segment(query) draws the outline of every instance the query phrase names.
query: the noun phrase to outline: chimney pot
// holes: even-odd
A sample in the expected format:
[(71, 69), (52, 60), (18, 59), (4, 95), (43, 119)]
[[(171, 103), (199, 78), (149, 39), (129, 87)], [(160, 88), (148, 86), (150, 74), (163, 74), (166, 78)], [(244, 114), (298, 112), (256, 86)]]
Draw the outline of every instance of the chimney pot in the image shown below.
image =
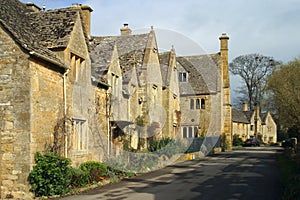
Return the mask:
[(124, 23), (122, 28), (120, 29), (121, 33), (121, 36), (126, 36), (131, 35), (132, 32), (130, 28), (129, 27), (128, 23)]
[(248, 108), (248, 104), (249, 103), (245, 102), (243, 104), (243, 111), (248, 111), (249, 109)]

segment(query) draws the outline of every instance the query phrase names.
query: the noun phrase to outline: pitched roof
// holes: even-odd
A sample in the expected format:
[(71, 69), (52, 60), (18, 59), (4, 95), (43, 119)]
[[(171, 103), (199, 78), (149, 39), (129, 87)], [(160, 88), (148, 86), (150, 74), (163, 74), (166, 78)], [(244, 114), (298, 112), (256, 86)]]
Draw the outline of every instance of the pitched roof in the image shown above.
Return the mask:
[(260, 117), (262, 122), (262, 124), (266, 124), (266, 121), (268, 113), (266, 112), (262, 113), (260, 113)]
[(233, 108), (232, 111), (232, 121), (235, 122), (249, 124), (250, 122), (246, 115), (246, 113), (244, 111)]
[(18, 0), (0, 0), (0, 23), (6, 30), (10, 32), (16, 42), (26, 50), (32, 55), (44, 60), (51, 62), (61, 67), (67, 68), (59, 58), (52, 52), (39, 43), (39, 36), (36, 27), (32, 26), (32, 20), (35, 20), (30, 17), (32, 11), (28, 9), (26, 5), (22, 3)]
[(160, 65), (162, 78), (163, 84), (163, 86), (169, 86), (170, 84), (169, 68), (169, 64), (171, 55), (171, 52), (162, 52), (164, 53), (160, 53), (159, 56)]
[[(188, 72), (188, 82), (181, 82), (179, 83), (180, 87), (180, 91), (181, 95), (188, 94), (186, 95), (197, 94), (207, 94), (217, 92), (216, 88), (217, 84), (217, 78), (219, 78), (216, 72), (216, 70), (212, 70), (209, 68), (216, 68), (215, 64), (209, 56), (210, 55), (201, 55), (199, 56), (191, 56), (177, 57), (176, 59), (179, 64)], [(213, 67), (210, 66), (213, 65)]]
[[(149, 37), (150, 32), (145, 34), (141, 34), (124, 36), (114, 36), (96, 37), (92, 37), (92, 41), (90, 46), (91, 50), (92, 66), (92, 72), (102, 73), (108, 68), (114, 46), (112, 45), (116, 44), (118, 52), (120, 65), (123, 75), (123, 84), (128, 84), (133, 76), (132, 70), (136, 70), (136, 74), (141, 69), (139, 69), (143, 64), (145, 52)], [(98, 71), (94, 68), (98, 68), (100, 67), (102, 71)], [(94, 73), (93, 75), (95, 78), (96, 76)]]
[(90, 48), (91, 50), (90, 55), (92, 66), (92, 76), (93, 80), (102, 82), (107, 83), (106, 75), (108, 71), (109, 64), (111, 63), (112, 55), (114, 50), (115, 44), (115, 40), (112, 38), (109, 37), (105, 38), (98, 38), (99, 40), (94, 39), (90, 44)]
[(34, 30), (39, 39), (38, 40), (39, 44), (45, 47), (49, 48), (53, 48), (66, 47), (69, 41), (71, 33), (74, 27), (80, 9), (75, 7), (66, 8), (51, 10), (40, 12), (34, 12), (28, 13), (28, 17), (30, 18), (31, 26)]
[(254, 111), (252, 110), (250, 111), (243, 111), (249, 122), (250, 120), (251, 122), (252, 115), (253, 117)]
[(189, 56), (177, 57), (177, 61), (189, 72), (188, 83), (180, 83), (181, 91), (187, 91), (186, 89), (191, 86), (185, 86), (190, 83), (194, 91), (192, 92), (196, 94), (212, 93), (219, 92), (220, 90), (221, 77), (220, 76), (220, 62), (221, 58), (220, 54), (213, 54), (209, 55), (205, 55)]

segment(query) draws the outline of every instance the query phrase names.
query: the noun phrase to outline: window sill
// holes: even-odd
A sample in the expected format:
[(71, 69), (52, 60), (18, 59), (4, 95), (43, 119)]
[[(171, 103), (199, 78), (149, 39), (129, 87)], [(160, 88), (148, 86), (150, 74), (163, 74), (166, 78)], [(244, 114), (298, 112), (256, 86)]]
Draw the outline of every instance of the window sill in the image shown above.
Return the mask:
[(72, 154), (76, 156), (84, 155), (88, 154), (88, 151), (86, 150), (74, 150), (73, 149)]

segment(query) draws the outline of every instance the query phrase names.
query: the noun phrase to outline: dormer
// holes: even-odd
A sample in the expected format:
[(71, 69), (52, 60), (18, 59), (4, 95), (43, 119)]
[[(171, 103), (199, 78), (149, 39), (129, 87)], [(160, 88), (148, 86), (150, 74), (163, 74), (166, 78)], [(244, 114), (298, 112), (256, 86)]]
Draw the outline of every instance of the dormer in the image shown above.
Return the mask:
[(188, 82), (188, 72), (184, 71), (180, 71), (182, 72), (178, 72), (178, 76), (179, 82)]

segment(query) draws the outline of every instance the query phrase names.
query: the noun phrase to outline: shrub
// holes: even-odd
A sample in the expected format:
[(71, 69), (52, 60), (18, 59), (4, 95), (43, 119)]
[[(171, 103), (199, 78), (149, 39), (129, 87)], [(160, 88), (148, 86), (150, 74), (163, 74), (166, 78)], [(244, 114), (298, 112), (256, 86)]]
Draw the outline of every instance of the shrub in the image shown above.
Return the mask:
[(148, 151), (153, 152), (155, 152), (161, 149), (166, 146), (170, 143), (174, 141), (170, 138), (164, 138), (160, 140), (153, 140), (153, 141), (148, 148)]
[(71, 173), (71, 177), (70, 175), (72, 187), (79, 187), (86, 186), (89, 182), (89, 174), (85, 171), (84, 171), (79, 168), (72, 168)]
[(243, 141), (237, 134), (234, 134), (233, 137), (233, 146), (242, 146), (244, 142)]
[(169, 158), (176, 154), (181, 153), (183, 153), (185, 148), (187, 148), (181, 142), (170, 138), (164, 138), (161, 140), (154, 140), (150, 145), (148, 148), (149, 153), (150, 152), (154, 152), (160, 156), (163, 155), (167, 156)]
[(300, 199), (300, 167), (299, 163), (300, 161), (300, 157), (297, 157), (293, 158), (288, 155), (280, 155), (279, 158), (279, 165), (282, 179), (284, 184), (284, 188), (283, 195), (281, 199), (286, 200), (295, 199)]
[(107, 175), (107, 171), (108, 169), (106, 164), (94, 161), (89, 161), (80, 165), (80, 169), (88, 174), (88, 182), (90, 183), (98, 182), (103, 179), (100, 178)]
[(36, 165), (30, 173), (28, 179), (29, 183), (31, 186), (31, 191), (34, 192), (35, 196), (49, 196), (67, 194), (65, 193), (69, 192), (70, 181), (71, 165), (70, 167), (71, 162), (69, 159), (62, 157), (49, 153), (43, 155), (38, 152), (35, 155), (35, 159)]

